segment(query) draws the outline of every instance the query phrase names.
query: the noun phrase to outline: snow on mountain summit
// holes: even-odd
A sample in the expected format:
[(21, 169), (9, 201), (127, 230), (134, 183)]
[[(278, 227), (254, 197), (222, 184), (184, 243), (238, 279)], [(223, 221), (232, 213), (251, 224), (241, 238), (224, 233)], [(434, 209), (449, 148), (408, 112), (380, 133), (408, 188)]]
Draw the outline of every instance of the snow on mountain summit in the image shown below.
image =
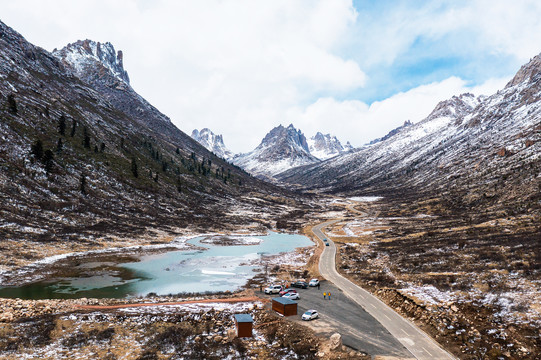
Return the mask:
[(317, 132), (315, 136), (312, 137), (307, 141), (309, 145), (309, 149), (311, 154), (321, 160), (325, 160), (335, 156), (339, 155), (352, 149), (354, 149), (349, 142), (344, 147), (336, 137), (329, 134), (322, 134), (321, 132)]
[(222, 135), (218, 135), (214, 134), (209, 128), (204, 128), (200, 130), (194, 129), (192, 132), (191, 137), (202, 145), (210, 151), (214, 152), (218, 156), (227, 160), (231, 159), (234, 155), (224, 144)]
[(103, 43), (92, 41), (93, 40), (80, 40), (73, 43), (69, 44), (60, 50), (53, 50), (53, 54), (71, 67), (76, 73), (78, 77), (83, 78), (90, 76), (103, 76), (106, 69), (110, 71), (116, 78), (129, 85), (129, 78), (127, 72), (123, 66), (123, 54), (120, 50), (116, 52), (114, 47), (110, 42)]
[(312, 164), (320, 161), (319, 159), (310, 154), (309, 145), (303, 133), (291, 124), (287, 128), (281, 125), (274, 128), (266, 135), (258, 147), (251, 152), (239, 155), (233, 159), (233, 163), (243, 168), (255, 176), (265, 178), (269, 178), (288, 169), (303, 165)]

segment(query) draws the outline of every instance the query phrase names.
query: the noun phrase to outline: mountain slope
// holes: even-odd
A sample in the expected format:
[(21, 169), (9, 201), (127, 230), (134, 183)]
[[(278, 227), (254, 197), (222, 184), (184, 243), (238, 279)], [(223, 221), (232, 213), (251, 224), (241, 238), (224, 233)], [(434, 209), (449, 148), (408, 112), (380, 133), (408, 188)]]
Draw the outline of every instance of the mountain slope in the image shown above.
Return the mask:
[(410, 126), (414, 124), (410, 121), (409, 120), (405, 121), (403, 125), (396, 128), (392, 130), (384, 136), (380, 138), (375, 139), (371, 141), (370, 141), (368, 145), (372, 145), (385, 140), (397, 134), (401, 131)]
[(194, 129), (192, 132), (191, 137), (202, 145), (207, 149), (217, 155), (217, 156), (227, 160), (231, 159), (234, 155), (224, 144), (222, 135), (215, 135), (209, 128), (204, 128), (200, 130)]
[(263, 178), (271, 178), (275, 175), (288, 169), (303, 165), (315, 163), (321, 161), (310, 154), (307, 141), (304, 135), (291, 124), (286, 128), (280, 125), (269, 132), (255, 150), (249, 153), (236, 156), (233, 160), (234, 164), (239, 166), (255, 176)]
[(307, 189), (318, 189), (329, 192), (346, 194), (369, 193), (388, 195), (400, 193), (421, 194), (438, 192), (449, 194), (455, 191), (463, 194), (464, 206), (480, 206), (487, 203), (496, 204), (503, 202), (519, 203), (521, 208), (535, 206), (539, 207), (541, 109), (541, 77), (537, 56), (505, 89), (487, 98), (475, 98), (470, 94), (465, 94), (440, 103), (426, 119), (412, 126), (408, 126), (389, 138), (319, 164), (291, 170), (278, 176), (281, 180), (300, 185)]
[[(276, 204), (300, 205), (291, 194), (253, 178), (243, 171), (217, 157), (174, 126), (169, 119), (138, 95), (131, 87), (120, 56), (113, 56), (114, 49), (111, 44), (101, 45), (90, 41), (78, 42), (52, 54), (27, 42), (21, 35), (0, 22), (0, 163), (0, 234), (4, 240), (0, 264), (3, 268), (15, 266), (47, 255), (90, 248), (121, 245), (126, 241), (158, 241), (168, 234), (209, 229), (232, 229), (242, 222), (253, 227), (272, 226), (274, 217), (287, 214), (289, 206), (276, 208)], [(241, 214), (247, 211), (257, 214), (259, 224)], [(25, 240), (38, 242), (23, 249), (18, 245)]]

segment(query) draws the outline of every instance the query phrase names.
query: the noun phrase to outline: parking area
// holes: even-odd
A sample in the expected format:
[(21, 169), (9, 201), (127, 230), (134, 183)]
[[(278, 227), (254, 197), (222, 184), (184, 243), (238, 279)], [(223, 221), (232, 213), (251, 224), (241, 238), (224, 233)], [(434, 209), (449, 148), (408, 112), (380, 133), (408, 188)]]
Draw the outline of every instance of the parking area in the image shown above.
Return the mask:
[[(298, 315), (289, 317), (289, 319), (311, 327), (319, 334), (328, 337), (337, 332), (342, 335), (343, 344), (358, 351), (375, 356), (400, 356), (407, 357), (411, 355), (387, 330), (360, 306), (348, 298), (336, 287), (328, 281), (322, 281), (319, 290), (315, 287), (310, 287), (306, 289), (295, 288), (301, 297), (298, 301)], [(319, 312), (319, 318), (311, 321), (302, 321), (301, 316), (305, 311), (313, 308)], [(331, 300), (323, 299), (323, 293), (331, 292)], [(266, 295), (262, 296), (274, 297), (279, 295)]]

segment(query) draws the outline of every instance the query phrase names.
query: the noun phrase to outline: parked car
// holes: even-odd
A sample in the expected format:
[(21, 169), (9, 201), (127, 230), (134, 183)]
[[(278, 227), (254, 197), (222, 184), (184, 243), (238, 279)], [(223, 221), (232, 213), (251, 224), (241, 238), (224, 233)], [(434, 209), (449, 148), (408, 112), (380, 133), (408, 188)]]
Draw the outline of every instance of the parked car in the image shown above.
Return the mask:
[(288, 293), (296, 293), (298, 292), (294, 289), (288, 288), (289, 289), (285, 289), (279, 292), (279, 295), (282, 296), (283, 296)]
[(318, 312), (315, 310), (307, 310), (302, 316), (302, 320), (308, 321), (311, 320), (315, 319), (319, 317)]
[(329, 243), (327, 242), (324, 244), (327, 246), (329, 246)]
[(300, 295), (296, 292), (289, 292), (285, 294), (281, 297), (287, 298), (292, 300), (296, 300), (300, 299)]
[(318, 286), (319, 282), (320, 283), (318, 279), (312, 279), (311, 281), (310, 279), (309, 286), (314, 287)]
[(291, 283), (291, 287), (301, 288), (306, 289), (308, 287), (308, 283), (307, 283), (304, 281), (296, 281), (298, 282)]
[(280, 292), (281, 290), (282, 292), (282, 286), (280, 285), (270, 285), (269, 287), (265, 288), (264, 293), (267, 294), (275, 294)]

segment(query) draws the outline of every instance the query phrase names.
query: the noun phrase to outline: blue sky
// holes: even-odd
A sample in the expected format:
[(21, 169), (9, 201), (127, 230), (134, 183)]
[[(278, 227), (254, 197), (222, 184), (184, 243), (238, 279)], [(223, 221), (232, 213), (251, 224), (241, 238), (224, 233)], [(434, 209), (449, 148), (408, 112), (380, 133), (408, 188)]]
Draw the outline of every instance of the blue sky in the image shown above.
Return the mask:
[(0, 0), (2, 7), (1, 20), (16, 29), (31, 42), (50, 51), (82, 38), (110, 43), (124, 52), (124, 63), (134, 89), (169, 117), (182, 130), (189, 133), (195, 128), (207, 127), (224, 136), (225, 144), (235, 152), (251, 151), (272, 127), (292, 123), (309, 137), (318, 131), (337, 135), (341, 141), (360, 146), (409, 120), (418, 121), (426, 117), (438, 102), (464, 92), (489, 95), (502, 88), (520, 67), (541, 50), (541, 2), (532, 0), (407, 1), (287, 0), (182, 1), (106, 0)]

